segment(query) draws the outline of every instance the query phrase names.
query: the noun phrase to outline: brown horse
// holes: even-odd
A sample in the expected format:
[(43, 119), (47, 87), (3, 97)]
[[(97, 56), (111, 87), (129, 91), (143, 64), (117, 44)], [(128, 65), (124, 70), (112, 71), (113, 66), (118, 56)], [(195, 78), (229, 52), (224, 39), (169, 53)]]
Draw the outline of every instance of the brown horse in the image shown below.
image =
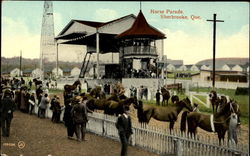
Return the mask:
[(104, 114), (113, 115), (115, 114), (116, 116), (122, 112), (125, 107), (129, 108), (131, 104), (137, 105), (137, 99), (134, 97), (130, 98), (128, 98), (123, 100), (117, 101), (110, 100), (104, 99), (99, 99), (93, 98), (88, 100), (87, 105), (89, 109), (93, 111), (97, 109), (98, 110), (104, 110)]
[(183, 108), (187, 108), (190, 111), (194, 110), (193, 109), (190, 101), (187, 96), (186, 98), (178, 102), (172, 106), (165, 106), (167, 107), (148, 105), (143, 105), (141, 100), (140, 102), (139, 100), (139, 104), (134, 108), (137, 109), (137, 113), (138, 121), (141, 123), (149, 123), (150, 119), (153, 118), (160, 121), (170, 122), (170, 133), (172, 129), (173, 129), (175, 121), (177, 120), (178, 115), (181, 111)]
[(66, 92), (70, 92), (76, 89), (79, 84), (81, 87), (81, 83), (80, 80), (78, 80), (74, 82), (73, 85), (67, 85), (69, 84), (64, 85), (64, 91)]
[(122, 113), (124, 109), (124, 108), (128, 108), (128, 110), (130, 106), (132, 103), (135, 107), (137, 104), (137, 99), (136, 97), (133, 97), (129, 98), (123, 99), (117, 102), (115, 101), (111, 102), (109, 106), (104, 112), (106, 114), (112, 115), (116, 114), (114, 115), (118, 116), (118, 114)]
[(124, 94), (120, 95), (119, 95), (116, 93), (112, 93), (111, 96), (108, 97), (107, 100), (112, 100), (118, 102), (121, 100), (127, 99), (127, 98)]
[(91, 94), (89, 95), (95, 98), (100, 98), (98, 99), (106, 98), (105, 93), (103, 92), (101, 87), (99, 86), (97, 86), (91, 90), (89, 94)]
[(213, 113), (217, 112), (219, 107), (221, 107), (219, 106), (227, 103), (229, 102), (229, 101), (226, 96), (221, 96), (219, 97), (216, 92), (217, 91), (212, 90), (211, 92), (210, 90), (209, 97), (210, 101), (212, 105)]
[(173, 95), (171, 98), (172, 103), (174, 103), (175, 104), (179, 102), (179, 97), (177, 95)]
[(162, 106), (166, 105), (165, 104), (166, 101), (168, 106), (168, 101), (170, 98), (170, 93), (165, 87), (161, 87), (162, 99)]
[(221, 140), (225, 141), (224, 140), (224, 138), (225, 134), (229, 127), (229, 123), (230, 117), (235, 112), (238, 116), (238, 123), (239, 121), (239, 117), (240, 113), (239, 106), (235, 101), (230, 101), (229, 103), (222, 105), (220, 111), (215, 113), (213, 115), (196, 112), (185, 112), (182, 114), (181, 121), (181, 131), (186, 131), (186, 122), (187, 120), (188, 128), (188, 133), (194, 136), (196, 135), (196, 131), (197, 127), (199, 127), (204, 130), (210, 132), (215, 132), (218, 134), (219, 142), (220, 146), (221, 144)]

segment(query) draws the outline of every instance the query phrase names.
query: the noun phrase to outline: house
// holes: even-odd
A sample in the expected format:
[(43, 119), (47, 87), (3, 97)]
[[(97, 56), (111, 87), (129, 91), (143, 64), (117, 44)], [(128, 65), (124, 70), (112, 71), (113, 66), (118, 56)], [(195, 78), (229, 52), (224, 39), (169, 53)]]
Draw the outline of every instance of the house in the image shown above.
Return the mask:
[(35, 78), (41, 78), (43, 75), (43, 71), (39, 68), (37, 68), (33, 70), (31, 74), (32, 77)]
[(60, 68), (54, 68), (52, 71), (52, 75), (56, 75), (60, 77), (61, 76), (63, 76), (63, 70)]
[(10, 72), (10, 76), (13, 77), (21, 76), (22, 75), (22, 71), (19, 70), (21, 69), (16, 68), (14, 69)]
[(70, 75), (74, 77), (78, 77), (80, 74), (80, 69), (78, 67), (74, 67), (71, 71)]
[(179, 65), (181, 66), (177, 66), (176, 70), (177, 68), (177, 71), (187, 71), (187, 67), (184, 65)]
[[(222, 71), (216, 71), (215, 74), (215, 81), (219, 81), (232, 82), (247, 82), (247, 74), (242, 72), (234, 71), (226, 71), (220, 70)], [(213, 74), (212, 70), (201, 70), (200, 73), (193, 74), (191, 75), (192, 79), (192, 81), (211, 81), (213, 76)]]
[(196, 72), (200, 71), (200, 70), (199, 66), (198, 66), (194, 64), (192, 65), (186, 65), (188, 69), (188, 70), (192, 71), (196, 71)]
[(243, 67), (242, 67), (239, 65), (235, 65), (232, 67), (232, 71), (236, 71), (243, 72), (244, 71)]
[(222, 66), (221, 69), (221, 70), (226, 71), (231, 71), (231, 67), (227, 64), (226, 64)]
[(205, 65), (201, 65), (200, 70), (209, 70), (211, 68), (209, 66)]
[(175, 71), (176, 68), (175, 67), (173, 64), (168, 64), (167, 67), (167, 71)]

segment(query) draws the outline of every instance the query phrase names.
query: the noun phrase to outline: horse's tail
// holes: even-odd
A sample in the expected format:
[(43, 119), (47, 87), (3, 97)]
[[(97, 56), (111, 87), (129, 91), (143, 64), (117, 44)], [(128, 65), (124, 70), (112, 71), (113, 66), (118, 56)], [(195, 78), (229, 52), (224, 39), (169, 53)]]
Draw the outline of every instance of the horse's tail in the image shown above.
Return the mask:
[(187, 116), (189, 112), (187, 111), (183, 112), (183, 113), (181, 117), (181, 123), (180, 128), (181, 132), (185, 132), (186, 130), (186, 122)]

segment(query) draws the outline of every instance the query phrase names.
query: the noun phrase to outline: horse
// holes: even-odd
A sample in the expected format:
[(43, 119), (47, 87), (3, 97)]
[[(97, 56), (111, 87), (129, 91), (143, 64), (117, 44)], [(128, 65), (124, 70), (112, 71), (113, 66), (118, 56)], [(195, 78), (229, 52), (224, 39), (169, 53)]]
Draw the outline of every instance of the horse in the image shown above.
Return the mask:
[(172, 103), (174, 103), (175, 104), (179, 102), (179, 97), (177, 95), (173, 95), (171, 98)]
[(153, 118), (159, 121), (170, 122), (169, 129), (170, 127), (170, 133), (172, 129), (173, 129), (175, 121), (177, 120), (178, 116), (178, 114), (183, 110), (181, 109), (186, 108), (190, 111), (194, 110), (193, 109), (191, 105), (191, 103), (188, 97), (187, 97), (182, 100), (171, 106), (167, 106), (163, 107), (164, 106), (143, 105), (141, 100), (137, 106), (135, 106), (135, 109), (137, 109), (137, 114), (138, 120), (140, 123), (144, 123), (148, 124), (151, 118)]
[(165, 104), (165, 101), (167, 101), (167, 105), (168, 105), (168, 101), (170, 97), (170, 93), (165, 87), (161, 87), (162, 99), (162, 106), (166, 105)]
[(133, 103), (135, 106), (137, 103), (137, 99), (133, 97), (132, 98), (128, 98), (123, 100), (117, 101), (110, 100), (104, 99), (100, 99), (92, 98), (87, 101), (87, 107), (91, 110), (93, 111), (97, 109), (98, 110), (103, 110), (104, 112), (104, 114), (113, 115), (119, 116), (117, 115), (121, 113), (125, 107), (129, 108), (129, 106)]
[(38, 85), (42, 85), (42, 81), (40, 80), (36, 80), (38, 79), (34, 78), (33, 81), (34, 82), (36, 89)]
[(120, 95), (116, 93), (112, 93), (111, 96), (108, 97), (107, 100), (111, 100), (119, 102), (121, 100), (127, 99), (128, 97), (124, 95), (125, 94)]
[[(229, 103), (222, 105), (220, 111), (215, 113), (216, 114), (206, 114), (198, 112), (186, 112), (188, 111), (183, 112), (181, 119), (181, 126), (180, 128), (182, 132), (186, 132), (186, 122), (187, 120), (188, 129), (188, 133), (192, 135), (190, 136), (195, 136), (196, 134), (197, 127), (199, 127), (204, 130), (210, 132), (216, 132), (218, 135), (219, 141), (219, 145), (221, 145), (221, 141), (222, 139), (224, 143), (224, 138), (225, 134), (229, 127), (229, 125), (230, 119), (232, 114), (236, 114), (239, 116), (240, 114), (239, 105), (234, 101), (230, 101)], [(238, 118), (238, 123), (239, 121), (239, 117)]]
[(222, 96), (219, 97), (216, 92), (217, 91), (211, 90), (213, 91), (210, 91), (209, 95), (209, 99), (212, 105), (213, 113), (217, 112), (220, 105), (222, 105), (229, 102), (229, 98), (228, 100), (227, 97), (222, 95)]
[(66, 92), (70, 92), (76, 89), (78, 85), (82, 85), (81, 84), (80, 80), (76, 80), (73, 84), (74, 85), (67, 85), (69, 84), (64, 85), (64, 91)]
[(124, 108), (128, 108), (128, 110), (130, 106), (132, 103), (135, 107), (137, 104), (137, 99), (136, 97), (133, 97), (129, 98), (123, 99), (117, 102), (115, 101), (111, 102), (109, 106), (108, 106), (104, 112), (106, 114), (113, 115), (115, 114), (117, 116), (123, 112)]
[(106, 98), (106, 96), (104, 92), (103, 92), (101, 87), (99, 86), (97, 86), (91, 90), (89, 94), (91, 94), (89, 95), (95, 98), (101, 98), (99, 99), (103, 98)]

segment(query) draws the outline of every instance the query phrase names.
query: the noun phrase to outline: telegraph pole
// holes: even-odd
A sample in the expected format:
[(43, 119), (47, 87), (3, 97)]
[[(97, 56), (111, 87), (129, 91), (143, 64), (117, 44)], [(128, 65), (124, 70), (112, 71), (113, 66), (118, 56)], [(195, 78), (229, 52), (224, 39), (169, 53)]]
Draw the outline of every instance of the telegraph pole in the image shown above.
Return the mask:
[(20, 51), (20, 65), (19, 69), (20, 67), (20, 72), (19, 76), (21, 77), (22, 75), (21, 70), (22, 72), (22, 51)]
[(216, 46), (216, 22), (225, 22), (222, 20), (216, 20), (216, 14), (213, 14), (213, 20), (206, 20), (212, 22), (213, 22), (213, 71), (212, 86), (214, 90), (215, 87), (215, 60)]

